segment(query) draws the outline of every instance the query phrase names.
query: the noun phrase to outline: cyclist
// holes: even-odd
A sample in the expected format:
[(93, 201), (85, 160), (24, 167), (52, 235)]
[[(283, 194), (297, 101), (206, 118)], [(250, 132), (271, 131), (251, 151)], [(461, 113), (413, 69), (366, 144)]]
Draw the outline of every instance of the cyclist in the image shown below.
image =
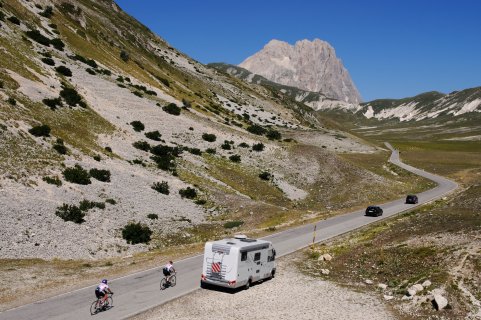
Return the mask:
[(107, 284), (108, 282), (108, 280), (107, 279), (103, 279), (100, 284), (96, 287), (95, 292), (97, 299), (100, 299), (100, 306), (103, 306), (108, 297), (106, 293), (114, 294), (113, 293)]
[(175, 270), (173, 266), (173, 262), (171, 261), (168, 262), (163, 268), (163, 273), (166, 278), (166, 281), (170, 283), (170, 279), (171, 279), (173, 273), (175, 273)]

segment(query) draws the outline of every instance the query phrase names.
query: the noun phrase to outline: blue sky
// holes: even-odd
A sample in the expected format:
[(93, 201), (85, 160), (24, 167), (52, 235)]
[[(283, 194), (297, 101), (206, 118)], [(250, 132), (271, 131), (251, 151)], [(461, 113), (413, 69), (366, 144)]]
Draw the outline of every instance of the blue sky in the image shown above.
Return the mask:
[(447, 93), (471, 87), (481, 86), (481, 0), (328, 0), (299, 0), (295, 1), (253, 0), (232, 1), (226, 0), (176, 0), (172, 1), (144, 0), (116, 0), (122, 9), (140, 21), (179, 50), (203, 63), (222, 62), (237, 64), (261, 49), (271, 39), (283, 40), (293, 44), (298, 40), (318, 38), (327, 41), (335, 48), (337, 56), (342, 60), (365, 101), (381, 98), (402, 98), (433, 90)]

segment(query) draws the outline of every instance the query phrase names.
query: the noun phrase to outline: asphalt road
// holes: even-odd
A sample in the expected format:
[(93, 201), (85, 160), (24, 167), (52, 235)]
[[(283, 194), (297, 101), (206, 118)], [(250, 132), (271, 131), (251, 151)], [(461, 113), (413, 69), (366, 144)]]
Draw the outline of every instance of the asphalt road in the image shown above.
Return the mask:
[[(95, 286), (88, 287), (29, 304), (0, 313), (0, 320), (81, 319), (92, 319), (96, 317), (106, 320), (113, 319), (124, 319), (183, 295), (199, 288), (200, 277), (202, 268), (202, 254), (174, 263), (178, 273), (176, 286), (160, 292), (159, 283), (162, 276), (161, 267), (151, 269), (136, 273), (110, 281), (111, 288), (114, 292), (114, 308), (94, 316), (90, 316), (90, 305), (95, 298), (94, 293)], [(408, 205), (404, 203), (404, 198), (379, 205), (385, 210), (382, 217), (364, 217), (364, 209), (288, 230), (264, 238), (272, 241), (279, 256), (285, 255), (305, 247), (312, 243), (314, 226), (317, 225), (316, 242), (320, 242), (330, 238), (353, 230), (374, 222), (413, 208), (441, 197), (457, 188), (457, 184), (449, 180), (410, 166), (399, 161), (399, 153), (386, 143), (387, 147), (393, 150), (390, 161), (395, 164), (414, 173), (427, 178), (437, 183), (435, 188), (418, 194), (419, 205)]]

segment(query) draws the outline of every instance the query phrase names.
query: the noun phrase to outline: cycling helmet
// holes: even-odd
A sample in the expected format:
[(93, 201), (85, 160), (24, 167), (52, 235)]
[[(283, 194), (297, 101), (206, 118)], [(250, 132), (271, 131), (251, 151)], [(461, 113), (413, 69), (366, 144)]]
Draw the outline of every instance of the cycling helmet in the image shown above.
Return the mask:
[(105, 284), (107, 284), (108, 280), (107, 282), (107, 279), (103, 279), (101, 282)]

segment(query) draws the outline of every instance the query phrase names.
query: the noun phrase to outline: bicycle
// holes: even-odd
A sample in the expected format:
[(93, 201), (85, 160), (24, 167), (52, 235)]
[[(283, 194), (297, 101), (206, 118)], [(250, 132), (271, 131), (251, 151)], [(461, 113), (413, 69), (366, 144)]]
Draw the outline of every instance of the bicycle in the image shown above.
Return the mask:
[(112, 308), (113, 306), (113, 299), (112, 297), (113, 293), (107, 293), (105, 294), (109, 297), (104, 301), (106, 302), (102, 302), (103, 298), (97, 299), (93, 302), (90, 308), (90, 312), (92, 316), (100, 312), (108, 310)]
[(160, 284), (160, 290), (164, 290), (168, 287), (174, 287), (176, 284), (176, 273), (173, 273), (169, 276), (165, 276), (161, 279)]

